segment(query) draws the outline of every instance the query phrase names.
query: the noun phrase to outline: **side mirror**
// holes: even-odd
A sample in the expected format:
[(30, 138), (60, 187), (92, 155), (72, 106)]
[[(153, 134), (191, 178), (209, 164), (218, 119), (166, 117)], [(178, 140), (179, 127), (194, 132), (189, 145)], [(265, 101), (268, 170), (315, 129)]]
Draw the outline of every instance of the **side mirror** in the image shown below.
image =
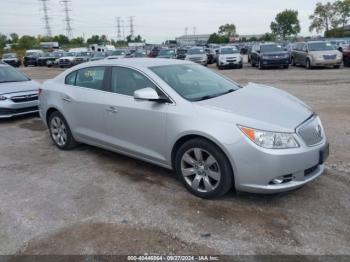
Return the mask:
[(148, 87), (134, 91), (134, 98), (135, 100), (146, 101), (152, 101), (160, 103), (167, 103), (170, 101), (166, 98), (163, 98), (159, 97), (158, 93), (152, 88), (151, 87)]

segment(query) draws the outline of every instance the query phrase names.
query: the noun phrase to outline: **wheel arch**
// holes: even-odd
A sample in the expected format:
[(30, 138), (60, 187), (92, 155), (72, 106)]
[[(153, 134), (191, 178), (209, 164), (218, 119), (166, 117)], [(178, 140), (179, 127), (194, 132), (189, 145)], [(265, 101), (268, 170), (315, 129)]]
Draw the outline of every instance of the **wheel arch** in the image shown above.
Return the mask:
[(175, 160), (176, 154), (179, 149), (182, 145), (188, 141), (196, 138), (200, 138), (206, 140), (211, 143), (217, 146), (224, 154), (228, 160), (233, 172), (233, 181), (235, 181), (236, 166), (233, 159), (229, 155), (229, 153), (223, 145), (218, 141), (215, 138), (201, 134), (192, 133), (188, 134), (185, 134), (178, 138), (174, 144), (173, 143), (171, 154), (171, 165), (174, 170), (175, 164)]

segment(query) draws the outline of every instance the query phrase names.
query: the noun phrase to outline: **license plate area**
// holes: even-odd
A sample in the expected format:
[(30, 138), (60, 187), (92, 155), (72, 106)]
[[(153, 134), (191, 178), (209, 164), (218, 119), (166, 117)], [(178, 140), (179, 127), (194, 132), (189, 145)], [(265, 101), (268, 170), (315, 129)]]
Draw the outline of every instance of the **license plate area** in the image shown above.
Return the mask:
[(319, 156), (320, 154), (319, 159), (319, 164), (324, 164), (324, 163), (327, 159), (329, 156), (329, 145), (327, 142), (327, 145), (320, 151)]

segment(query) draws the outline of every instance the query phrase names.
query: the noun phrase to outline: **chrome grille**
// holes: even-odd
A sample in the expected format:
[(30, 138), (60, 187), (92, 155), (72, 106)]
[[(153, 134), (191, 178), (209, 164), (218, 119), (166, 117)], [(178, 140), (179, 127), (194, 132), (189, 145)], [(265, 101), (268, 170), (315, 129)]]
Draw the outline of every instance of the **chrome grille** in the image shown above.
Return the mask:
[(34, 101), (38, 100), (38, 95), (36, 94), (33, 94), (29, 95), (24, 95), (11, 97), (11, 100), (16, 103), (18, 103)]
[(308, 121), (301, 126), (297, 129), (297, 132), (308, 146), (312, 146), (318, 144), (323, 140), (324, 134), (322, 126), (320, 121), (318, 117), (314, 117)]

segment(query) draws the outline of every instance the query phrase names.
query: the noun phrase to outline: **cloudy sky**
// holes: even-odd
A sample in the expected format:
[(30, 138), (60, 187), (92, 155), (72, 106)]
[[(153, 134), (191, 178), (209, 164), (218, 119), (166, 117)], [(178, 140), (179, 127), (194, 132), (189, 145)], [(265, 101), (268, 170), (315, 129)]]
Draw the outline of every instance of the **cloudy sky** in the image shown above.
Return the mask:
[[(309, 20), (308, 16), (313, 12), (316, 2), (327, 2), (327, 0), (209, 0), (91, 0), (71, 0), (70, 4), (73, 32), (74, 37), (79, 36), (87, 37), (93, 34), (105, 34), (111, 38), (116, 38), (117, 33), (116, 26), (116, 17), (121, 17), (125, 22), (125, 34), (129, 33), (129, 26), (128, 17), (134, 16), (135, 33), (140, 34), (150, 42), (158, 43), (184, 34), (186, 26), (189, 33), (193, 33), (194, 26), (197, 34), (215, 32), (220, 25), (227, 23), (234, 23), (239, 34), (261, 34), (269, 31), (269, 25), (277, 13), (287, 8), (298, 10), (302, 29), (301, 34), (308, 35)], [(5, 34), (16, 32), (21, 35), (25, 34), (36, 35), (45, 33), (44, 27), (42, 6), (40, 0), (0, 0), (0, 32)], [(60, 0), (48, 0), (50, 23), (53, 34), (65, 33), (63, 10)]]

